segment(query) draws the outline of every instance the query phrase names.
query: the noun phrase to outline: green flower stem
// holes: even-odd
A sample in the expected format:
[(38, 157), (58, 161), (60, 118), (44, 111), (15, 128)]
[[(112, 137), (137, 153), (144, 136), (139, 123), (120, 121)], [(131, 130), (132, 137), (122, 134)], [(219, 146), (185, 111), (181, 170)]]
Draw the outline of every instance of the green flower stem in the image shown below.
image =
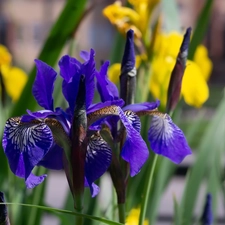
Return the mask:
[(147, 208), (147, 204), (149, 199), (149, 195), (152, 184), (153, 176), (155, 169), (157, 161), (158, 155), (154, 155), (153, 164), (148, 166), (150, 167), (148, 171), (150, 172), (149, 175), (149, 177), (146, 182), (144, 191), (143, 198), (141, 205), (141, 208), (139, 220), (139, 225), (143, 225), (145, 218)]
[(123, 224), (125, 224), (125, 203), (121, 204), (118, 204), (119, 218), (119, 222)]
[[(83, 225), (84, 220), (82, 216), (75, 216), (75, 225)], [(79, 211), (75, 210), (75, 212), (80, 213), (82, 213), (82, 211)]]

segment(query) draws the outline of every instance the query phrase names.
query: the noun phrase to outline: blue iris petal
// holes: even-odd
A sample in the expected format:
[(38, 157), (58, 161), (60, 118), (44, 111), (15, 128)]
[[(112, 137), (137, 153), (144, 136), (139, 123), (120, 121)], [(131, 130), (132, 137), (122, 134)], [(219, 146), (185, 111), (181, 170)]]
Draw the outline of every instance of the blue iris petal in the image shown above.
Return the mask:
[(178, 164), (182, 162), (182, 161), (186, 156), (191, 154), (191, 150), (182, 131), (175, 125), (170, 117), (167, 114), (163, 117), (157, 116), (153, 116), (150, 129), (148, 133), (148, 139), (149, 139), (152, 150), (157, 154), (162, 155), (168, 158), (173, 162)]
[(63, 169), (63, 149), (61, 147), (54, 143), (42, 160), (38, 163), (38, 166), (42, 166), (48, 169), (59, 170)]
[(124, 112), (126, 110), (130, 110), (136, 113), (142, 111), (149, 110), (153, 110), (157, 108), (158, 108), (158, 107), (160, 103), (160, 102), (161, 101), (157, 100), (154, 102), (149, 102), (137, 103), (128, 105), (124, 107), (123, 108)]
[(97, 84), (97, 88), (101, 98), (102, 103), (103, 102), (111, 100), (115, 100), (119, 99), (119, 95), (118, 90), (115, 84), (110, 81), (107, 76), (107, 72), (109, 64), (109, 61), (106, 61), (101, 67), (100, 72), (98, 72), (96, 71)]
[(134, 128), (133, 127), (129, 120), (121, 109), (118, 106), (118, 113), (121, 120), (126, 129), (127, 132), (127, 136), (123, 147), (121, 153), (122, 158), (126, 161), (130, 163), (130, 174), (132, 177), (139, 173), (142, 167), (146, 161), (149, 155), (149, 152), (146, 144), (142, 138), (139, 132)]
[(41, 122), (25, 123), (21, 123), (19, 118), (12, 118), (7, 120), (4, 131), (3, 138), (3, 148), (8, 159), (10, 167), (14, 174), (18, 176), (27, 180), (30, 175), (32, 170), (43, 158), (49, 150), (53, 143), (53, 139), (51, 131), (48, 126)]
[(41, 106), (46, 109), (53, 110), (53, 100), (52, 95), (54, 88), (54, 84), (57, 74), (55, 70), (51, 67), (45, 63), (41, 61), (36, 59), (35, 61), (37, 69), (36, 79), (35, 79), (32, 90), (33, 95), (40, 106)]
[(94, 194), (93, 183), (96, 180), (105, 173), (108, 168), (109, 167), (111, 162), (112, 156), (111, 148), (109, 146), (104, 140), (98, 133), (96, 133), (90, 137), (90, 140), (87, 147), (86, 157), (85, 168), (85, 175), (91, 191), (92, 195)]
[(89, 60), (83, 64), (83, 66), (82, 71), (85, 76), (86, 82), (86, 107), (88, 108), (92, 103), (94, 97), (95, 85), (94, 76), (95, 78), (95, 60), (94, 62), (95, 53), (93, 49), (91, 49), (90, 52)]
[(72, 77), (76, 76), (76, 74), (80, 73), (81, 69), (81, 64), (78, 60), (74, 58), (69, 56), (70, 55), (64, 55), (60, 60), (58, 64), (60, 68), (60, 74), (63, 79), (68, 83), (70, 82)]
[(140, 133), (141, 129), (141, 124), (140, 119), (134, 112), (130, 111), (125, 111), (124, 113), (129, 120), (132, 125), (136, 130), (137, 131)]
[(44, 181), (45, 177), (47, 177), (47, 176), (46, 174), (39, 176), (35, 176), (35, 175), (31, 173), (28, 178), (27, 178), (25, 182), (26, 186), (26, 187), (30, 189), (35, 187)]
[(106, 107), (110, 106), (115, 105), (120, 107), (124, 105), (124, 101), (121, 99), (117, 100), (110, 101), (102, 102), (101, 102), (94, 104), (90, 105), (90, 106), (87, 110), (87, 114), (89, 114), (93, 112), (103, 108)]
[(94, 196), (95, 198), (96, 194), (97, 196), (100, 190), (99, 186), (98, 186), (94, 183), (91, 184), (91, 186), (89, 185), (87, 180), (85, 176), (85, 187), (89, 187), (90, 189), (90, 191), (93, 198)]
[(74, 111), (75, 103), (77, 97), (79, 85), (79, 83), (81, 75), (81, 67), (82, 67), (80, 62), (74, 58), (71, 57), (67, 55), (65, 55), (60, 59), (59, 64), (60, 70), (60, 74), (64, 80), (63, 81), (62, 88), (63, 94), (65, 98), (68, 102), (70, 107), (71, 112), (73, 112)]

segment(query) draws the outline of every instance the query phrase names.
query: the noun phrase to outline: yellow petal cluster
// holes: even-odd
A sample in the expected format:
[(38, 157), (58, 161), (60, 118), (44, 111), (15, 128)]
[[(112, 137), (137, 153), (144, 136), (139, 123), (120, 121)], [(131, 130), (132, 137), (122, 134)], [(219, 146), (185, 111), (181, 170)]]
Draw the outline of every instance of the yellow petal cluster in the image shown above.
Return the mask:
[[(161, 103), (164, 107), (166, 105), (167, 91), (172, 70), (175, 64), (176, 60), (183, 37), (182, 35), (176, 32), (173, 32), (167, 35), (165, 34), (160, 34), (158, 35), (155, 47), (155, 54), (152, 62), (152, 66), (150, 82), (149, 86), (150, 90), (154, 97), (161, 100)], [(200, 45), (197, 49), (194, 57), (194, 61), (187, 61), (187, 66), (184, 75), (182, 83), (181, 95), (183, 96), (186, 103), (192, 106), (197, 107), (201, 107), (208, 98), (209, 92), (207, 81), (211, 73), (212, 67), (212, 62), (208, 57), (207, 50), (204, 46)]]
[[(140, 208), (133, 208), (130, 212), (127, 218), (126, 217), (126, 221), (125, 225), (137, 225), (139, 221), (140, 212)], [(149, 225), (149, 224), (148, 220), (145, 220), (144, 223), (144, 225)]]
[(6, 47), (2, 45), (0, 45), (0, 70), (6, 90), (7, 93), (12, 99), (14, 101), (18, 100), (23, 89), (25, 85), (27, 80), (27, 76), (25, 72), (19, 68), (11, 66), (11, 63), (12, 59), (11, 55)]
[(123, 6), (122, 5), (121, 1), (116, 1), (112, 4), (106, 7), (103, 11), (103, 15), (108, 18), (111, 23), (116, 26), (117, 29), (123, 34), (125, 34), (129, 29), (133, 29), (136, 37), (140, 38), (145, 35), (145, 34), (148, 30), (149, 21), (150, 15), (151, 15), (155, 5), (160, 1), (158, 0), (128, 0), (128, 1), (132, 7), (132, 8), (127, 7)]

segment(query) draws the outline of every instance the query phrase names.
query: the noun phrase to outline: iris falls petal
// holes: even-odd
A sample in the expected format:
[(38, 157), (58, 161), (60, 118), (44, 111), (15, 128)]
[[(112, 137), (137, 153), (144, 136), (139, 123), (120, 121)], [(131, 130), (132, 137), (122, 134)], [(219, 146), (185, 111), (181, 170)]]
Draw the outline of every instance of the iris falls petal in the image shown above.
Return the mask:
[[(23, 123), (19, 117), (12, 118), (7, 120), (3, 136), (3, 148), (8, 159), (10, 167), (13, 173), (22, 178), (28, 179), (30, 175), (32, 170), (43, 158), (49, 150), (52, 145), (53, 141), (52, 133), (50, 129), (47, 125), (40, 121), (36, 120), (32, 122), (28, 123)], [(38, 183), (35, 180), (34, 183)]]
[(140, 119), (134, 112), (127, 110), (129, 111), (125, 111), (124, 113), (127, 117), (134, 128), (140, 133), (141, 129), (141, 124)]
[(132, 123), (129, 118), (125, 115), (123, 111), (120, 107), (113, 105), (112, 105), (93, 112), (92, 113), (88, 115), (88, 126), (89, 126), (94, 123), (98, 120), (104, 117), (109, 116), (119, 116), (119, 117), (125, 128), (127, 134), (125, 142), (122, 148), (121, 155), (123, 159), (129, 163), (130, 163), (130, 174), (131, 176), (135, 176), (140, 170), (146, 161), (149, 155), (149, 152), (146, 144), (142, 138), (139, 132), (134, 128)]
[(191, 150), (189, 146), (183, 133), (178, 126), (175, 125), (169, 115), (165, 114), (164, 116), (153, 116), (150, 129), (148, 133), (148, 139), (149, 139), (152, 150), (157, 154), (162, 155), (169, 158), (169, 159), (175, 163), (181, 163), (184, 158), (188, 155), (191, 154)]
[(142, 138), (139, 132), (135, 129), (134, 129), (132, 125), (133, 125), (124, 113), (119, 107), (117, 107), (119, 116), (122, 122), (126, 129), (127, 135), (124, 145), (121, 152), (121, 155), (124, 160), (130, 163), (130, 174), (132, 177), (139, 173), (142, 167), (146, 161), (149, 155), (149, 152), (146, 144)]
[(92, 195), (94, 194), (93, 183), (93, 182), (106, 172), (106, 171), (110, 165), (112, 157), (112, 154), (111, 149), (109, 146), (100, 135), (97, 131), (96, 133), (91, 136), (87, 147), (86, 157), (85, 168), (85, 175), (91, 191)]

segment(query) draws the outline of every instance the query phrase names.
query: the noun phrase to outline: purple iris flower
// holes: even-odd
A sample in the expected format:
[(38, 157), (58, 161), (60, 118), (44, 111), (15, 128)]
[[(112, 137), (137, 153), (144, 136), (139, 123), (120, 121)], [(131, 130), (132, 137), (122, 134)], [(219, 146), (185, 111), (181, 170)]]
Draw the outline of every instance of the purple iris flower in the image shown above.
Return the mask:
[[(77, 84), (77, 75), (73, 71), (77, 71), (78, 74), (86, 74), (86, 105), (87, 119), (90, 136), (88, 136), (88, 143), (86, 155), (85, 170), (85, 184), (89, 186), (91, 190), (92, 196), (96, 195), (98, 188), (93, 182), (101, 176), (108, 168), (111, 162), (112, 154), (110, 146), (107, 143), (100, 135), (100, 126), (95, 126), (95, 122), (100, 119), (100, 121), (106, 117), (115, 118), (116, 120), (120, 119), (127, 131), (127, 137), (123, 147), (123, 152), (128, 148), (135, 150), (138, 156), (138, 146), (142, 146), (143, 152), (144, 150), (148, 156), (148, 149), (140, 134), (134, 129), (128, 117), (124, 113), (120, 107), (125, 103), (122, 99), (116, 98), (114, 96), (118, 89), (113, 85), (112, 89), (105, 92), (110, 94), (107, 99), (102, 99), (102, 102), (95, 104), (91, 104), (93, 99), (95, 86), (94, 83), (94, 76), (98, 77), (98, 73), (95, 69), (94, 56), (94, 52), (92, 49), (90, 53), (86, 52), (81, 52), (81, 57), (88, 62), (89, 65), (84, 68), (73, 58), (69, 56), (63, 56), (59, 63), (60, 73), (63, 78), (63, 93), (69, 104), (70, 113), (74, 111), (74, 102), (76, 98), (74, 91), (74, 84)], [(108, 86), (103, 82), (101, 85), (103, 89)], [(100, 68), (107, 71), (107, 66), (104, 65)], [(139, 171), (140, 167), (135, 169)], [(74, 68), (68, 70), (69, 68)]]
[(62, 158), (63, 152), (62, 148), (55, 143), (51, 130), (44, 121), (48, 117), (55, 118), (60, 121), (64, 128), (68, 133), (69, 125), (62, 109), (56, 108), (54, 111), (52, 94), (54, 88), (54, 84), (57, 74), (51, 67), (39, 60), (35, 60), (37, 71), (37, 75), (33, 85), (32, 91), (35, 98), (39, 105), (46, 109), (36, 112), (31, 112), (27, 110), (28, 114), (21, 117), (11, 118), (7, 120), (4, 131), (3, 138), (3, 148), (8, 159), (10, 167), (13, 173), (19, 177), (24, 178), (27, 188), (33, 188), (42, 182), (47, 175), (36, 176), (31, 172), (35, 166), (43, 166), (47, 168), (59, 170), (63, 168)]
[[(150, 143), (151, 149), (157, 154), (164, 156), (168, 158), (175, 163), (180, 163), (187, 155), (191, 154), (191, 150), (189, 146), (183, 133), (177, 125), (175, 125), (169, 115), (159, 112), (157, 109), (160, 103), (158, 100), (154, 102), (147, 102), (127, 105), (122, 108), (126, 115), (130, 115), (129, 119), (133, 126), (139, 133), (141, 126), (139, 116), (145, 115), (149, 115), (153, 116), (150, 128), (148, 132), (148, 139)], [(102, 66), (99, 73), (96, 75), (98, 83), (98, 91), (101, 96), (101, 99), (106, 101), (110, 99), (119, 99), (118, 89), (116, 92), (115, 85), (107, 78), (107, 71), (106, 67), (110, 65), (106, 61)], [(138, 170), (136, 168), (140, 169), (146, 160), (148, 155), (146, 150), (141, 148), (137, 146), (137, 150), (133, 150), (129, 148), (121, 152), (121, 155), (124, 160), (130, 163), (131, 171), (130, 170), (131, 176), (135, 175)], [(129, 77), (129, 73), (133, 74), (135, 63), (135, 59), (134, 50), (128, 50), (130, 49), (134, 49), (133, 38), (133, 32), (131, 29), (127, 34), (127, 40), (124, 54), (121, 67), (122, 71), (122, 76), (124, 76), (124, 72), (125, 70)], [(108, 120), (107, 123), (111, 123)]]
[[(146, 155), (141, 155), (142, 158), (148, 156), (148, 150), (146, 145), (141, 136), (132, 125), (133, 124), (120, 107), (124, 104), (123, 100), (114, 97), (116, 89), (112, 90), (112, 98), (105, 99), (104, 101), (96, 104), (92, 104), (95, 88), (95, 79), (96, 73), (94, 57), (96, 53), (91, 48), (90, 53), (82, 51), (81, 56), (86, 62), (82, 63), (76, 59), (67, 55), (62, 57), (59, 62), (60, 74), (63, 79), (62, 86), (62, 92), (69, 106), (65, 111), (60, 108), (54, 109), (54, 103), (52, 95), (54, 88), (54, 84), (57, 74), (50, 66), (39, 60), (35, 60), (37, 68), (37, 73), (35, 81), (33, 85), (33, 94), (36, 100), (44, 109), (36, 112), (31, 112), (27, 110), (28, 114), (21, 117), (11, 118), (6, 122), (3, 138), (3, 148), (8, 159), (11, 170), (16, 175), (24, 179), (27, 187), (32, 188), (41, 183), (47, 175), (36, 176), (31, 172), (35, 166), (42, 166), (52, 169), (68, 169), (63, 158), (63, 146), (58, 140), (59, 136), (63, 136), (64, 141), (71, 145), (72, 139), (72, 134), (71, 130), (79, 92), (80, 81), (84, 78), (85, 86), (84, 91), (87, 122), (87, 131), (85, 138), (87, 145), (85, 156), (85, 170), (84, 185), (90, 187), (92, 197), (98, 193), (99, 189), (94, 183), (108, 168), (111, 162), (112, 154), (110, 147), (100, 134), (100, 127), (94, 125), (97, 121), (107, 117), (120, 119), (127, 131), (127, 137), (123, 147), (123, 152), (126, 152), (128, 148), (135, 152), (139, 155), (139, 146)], [(132, 161), (135, 161), (135, 154), (130, 155)], [(140, 170), (140, 166), (135, 166), (136, 173)], [(69, 184), (72, 185), (71, 179)]]

